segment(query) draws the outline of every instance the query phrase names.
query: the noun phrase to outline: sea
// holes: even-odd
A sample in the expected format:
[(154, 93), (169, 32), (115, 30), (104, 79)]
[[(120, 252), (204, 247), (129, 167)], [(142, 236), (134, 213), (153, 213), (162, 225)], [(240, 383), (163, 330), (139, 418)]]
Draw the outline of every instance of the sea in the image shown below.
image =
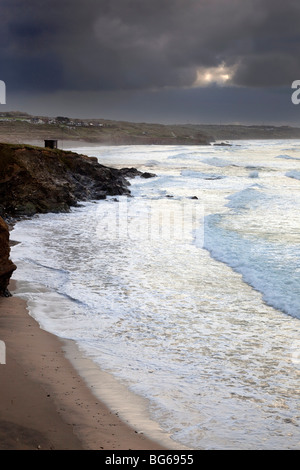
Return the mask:
[[(10, 237), (17, 242), (12, 248), (11, 257), (18, 267), (14, 274), (18, 287), (15, 294), (27, 300), (30, 313), (44, 329), (58, 336), (67, 344), (76, 345), (77, 351), (100, 375), (93, 375), (95, 391), (128, 422), (142, 432), (166, 441), (170, 448), (202, 450), (271, 450), (300, 449), (300, 140), (235, 140), (226, 145), (164, 146), (69, 146), (70, 150), (97, 158), (101, 164), (117, 168), (131, 167), (157, 175), (151, 178), (137, 177), (129, 180), (131, 196), (111, 196), (104, 200), (83, 202), (69, 212), (39, 215), (17, 222)], [(84, 377), (84, 362), (78, 361), (78, 367)]]

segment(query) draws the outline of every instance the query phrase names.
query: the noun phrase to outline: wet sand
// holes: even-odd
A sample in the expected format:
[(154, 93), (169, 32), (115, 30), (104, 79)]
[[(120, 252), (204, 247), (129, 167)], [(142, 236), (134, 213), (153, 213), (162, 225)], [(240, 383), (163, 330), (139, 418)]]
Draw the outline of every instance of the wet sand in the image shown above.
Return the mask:
[[(117, 412), (110, 409), (94, 394), (66, 356), (63, 341), (40, 328), (38, 324), (28, 313), (26, 301), (16, 296), (0, 299), (0, 340), (5, 343), (5, 357), (0, 365), (0, 450), (31, 450), (35, 449), (48, 450), (158, 450), (166, 448), (137, 431), (120, 419)], [(10, 291), (15, 287), (12, 281)]]

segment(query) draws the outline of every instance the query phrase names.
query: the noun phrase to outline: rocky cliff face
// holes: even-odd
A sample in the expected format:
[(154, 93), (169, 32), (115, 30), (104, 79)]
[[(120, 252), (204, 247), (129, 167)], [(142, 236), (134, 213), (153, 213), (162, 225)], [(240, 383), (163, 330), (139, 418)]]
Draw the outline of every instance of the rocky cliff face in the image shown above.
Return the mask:
[(41, 148), (22, 145), (0, 144), (0, 215), (5, 216), (31, 215), (38, 213), (66, 211), (72, 206), (76, 205), (78, 201), (104, 198), (109, 195), (129, 194), (128, 183), (120, 170), (109, 168), (99, 164), (96, 158), (91, 158), (71, 152), (54, 149)]
[[(126, 178), (140, 175), (145, 177), (156, 176), (147, 173), (143, 174), (132, 168), (120, 170), (106, 167), (98, 163), (97, 159), (62, 150), (36, 147), (24, 145), (0, 144), (0, 216), (6, 218), (16, 218), (22, 216), (29, 216), (39, 213), (68, 211), (71, 206), (75, 206), (80, 201), (102, 199), (109, 195), (131, 194), (128, 188), (130, 184)], [(0, 217), (0, 295), (9, 295), (7, 288), (10, 277), (16, 266), (9, 260), (9, 233), (7, 225), (4, 220)]]
[(11, 261), (9, 257), (10, 253), (9, 240), (9, 230), (7, 225), (4, 220), (0, 216), (0, 296), (8, 296), (10, 295), (7, 288), (9, 283), (10, 278), (13, 272), (16, 268), (15, 264)]

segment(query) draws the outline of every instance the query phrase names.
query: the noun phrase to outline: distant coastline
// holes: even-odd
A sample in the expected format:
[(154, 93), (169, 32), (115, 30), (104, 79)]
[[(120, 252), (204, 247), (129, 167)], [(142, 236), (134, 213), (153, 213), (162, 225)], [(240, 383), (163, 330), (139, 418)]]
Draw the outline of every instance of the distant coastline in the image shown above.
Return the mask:
[(218, 125), (212, 124), (178, 124), (140, 123), (102, 119), (82, 119), (60, 116), (55, 117), (33, 116), (23, 112), (1, 112), (0, 117), (0, 141), (6, 143), (29, 143), (36, 142), (39, 146), (44, 139), (56, 139), (61, 142), (70, 141), (80, 144), (85, 143), (103, 145), (212, 145), (215, 141), (261, 139), (300, 139), (300, 128), (288, 126), (223, 124)]

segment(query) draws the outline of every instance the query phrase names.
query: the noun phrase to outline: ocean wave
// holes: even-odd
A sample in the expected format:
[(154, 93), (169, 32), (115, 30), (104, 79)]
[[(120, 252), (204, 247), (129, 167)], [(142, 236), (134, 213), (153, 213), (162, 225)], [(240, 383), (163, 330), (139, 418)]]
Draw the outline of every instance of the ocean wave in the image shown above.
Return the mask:
[(189, 170), (182, 170), (181, 173), (182, 176), (193, 178), (197, 178), (211, 180), (221, 179), (225, 178), (225, 176), (217, 174), (211, 173), (205, 173), (197, 171)]
[(300, 171), (292, 170), (284, 174), (288, 177), (293, 178), (299, 180), (300, 180)]
[(230, 161), (228, 161), (218, 157), (214, 157), (210, 158), (206, 158), (201, 161), (204, 163), (212, 166), (221, 167), (225, 167), (234, 165), (234, 163)]
[(259, 172), (256, 170), (251, 170), (253, 171), (249, 172), (249, 178), (258, 178), (259, 176)]
[[(269, 243), (261, 239), (246, 236), (235, 231), (224, 228), (226, 215), (216, 214), (205, 217), (204, 226), (204, 242), (203, 246), (210, 254), (213, 258), (226, 264), (235, 271), (242, 275), (244, 281), (262, 294), (264, 300), (267, 304), (284, 313), (300, 319), (300, 276), (296, 261), (300, 254), (295, 255), (295, 247), (291, 248), (281, 244)], [(289, 262), (285, 262), (287, 258)]]
[(279, 155), (274, 158), (277, 158), (291, 160), (300, 160), (300, 158), (294, 157), (291, 156), (286, 154), (281, 154), (283, 155)]
[(264, 187), (258, 184), (256, 184), (226, 197), (229, 202), (225, 206), (236, 211), (249, 209), (261, 204), (262, 199), (264, 199), (267, 197), (259, 190)]

